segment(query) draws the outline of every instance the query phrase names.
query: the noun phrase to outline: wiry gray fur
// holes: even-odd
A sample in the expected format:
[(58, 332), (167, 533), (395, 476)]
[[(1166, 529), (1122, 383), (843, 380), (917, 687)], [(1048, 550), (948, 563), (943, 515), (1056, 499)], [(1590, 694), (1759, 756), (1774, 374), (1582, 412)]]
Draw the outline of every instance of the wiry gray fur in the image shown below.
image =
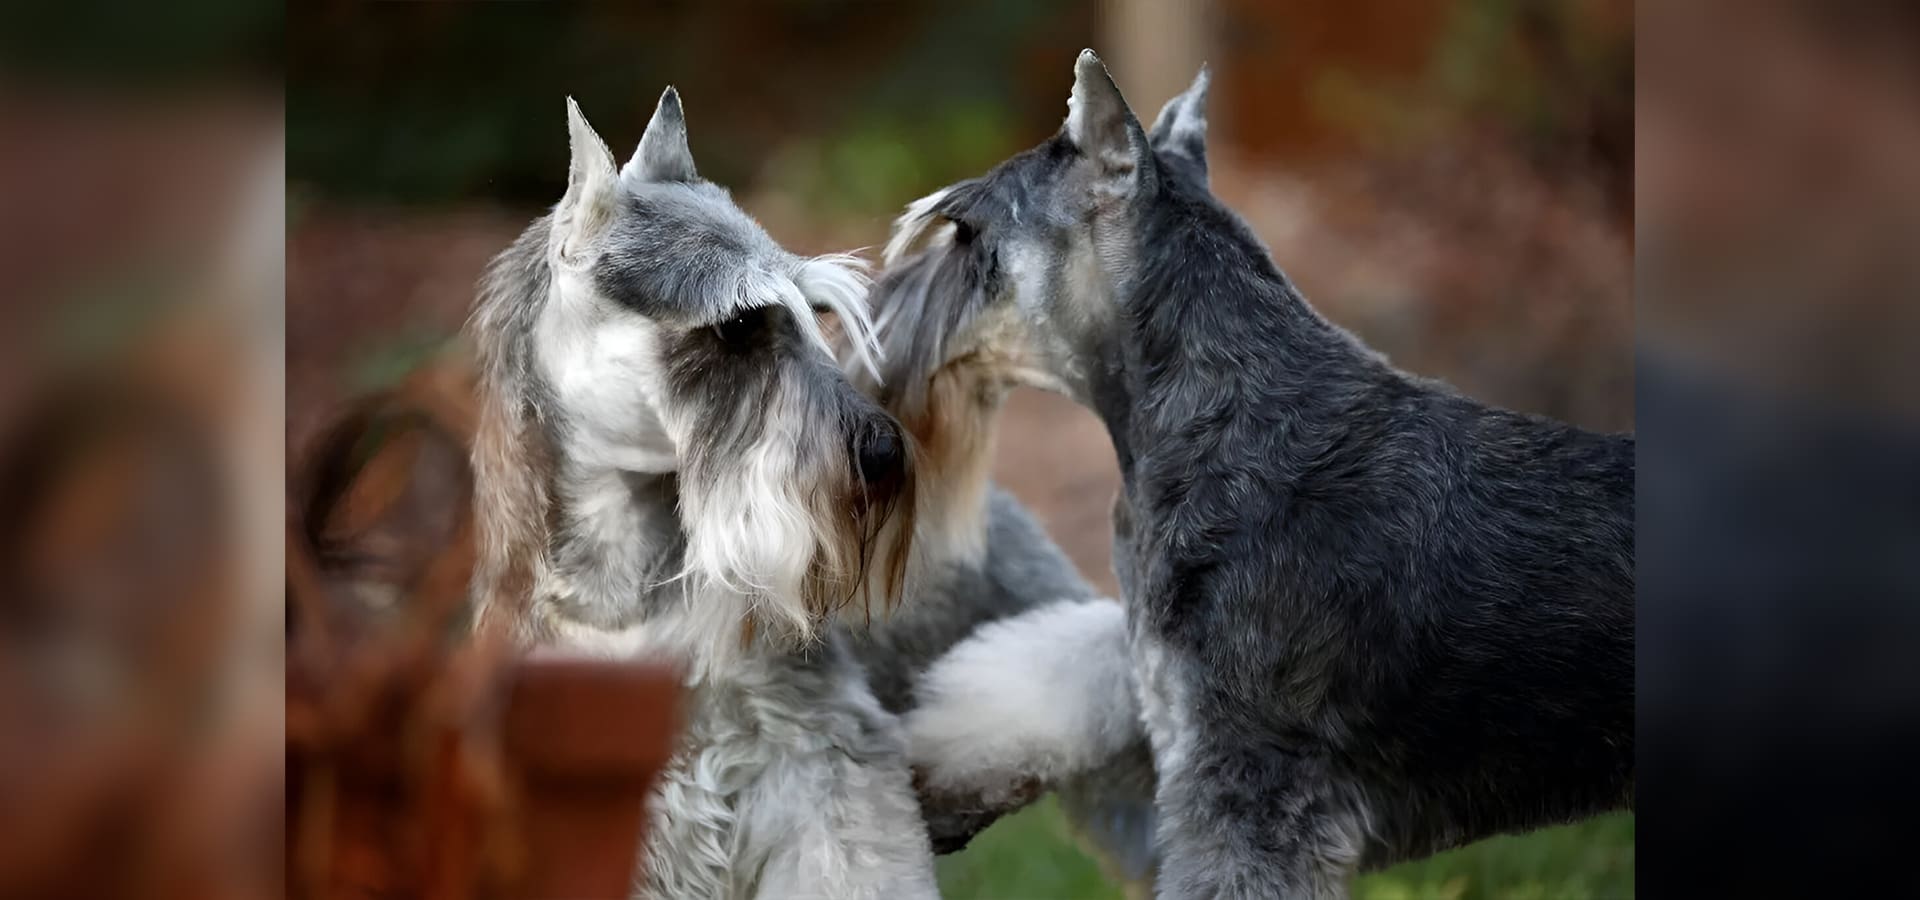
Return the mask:
[(1115, 508), (1115, 561), (1127, 609), (1131, 660), (1158, 772), (1162, 897), (1338, 897), (1354, 870), (1423, 855), (1493, 834), (1564, 822), (1633, 802), (1633, 440), (1480, 405), (1440, 384), (1401, 373), (1312, 310), (1243, 222), (1206, 191), (1201, 85), (1172, 103), (1149, 138), (1091, 51), (1079, 58), (1068, 122), (1055, 138), (908, 208), (888, 255), (897, 259), (919, 234), (938, 228), (931, 248), (899, 265), (877, 298), (889, 350), (931, 355), (929, 367), (985, 330), (1035, 368), (1032, 380), (1065, 391), (1101, 414), (1116, 447), (1125, 485)]

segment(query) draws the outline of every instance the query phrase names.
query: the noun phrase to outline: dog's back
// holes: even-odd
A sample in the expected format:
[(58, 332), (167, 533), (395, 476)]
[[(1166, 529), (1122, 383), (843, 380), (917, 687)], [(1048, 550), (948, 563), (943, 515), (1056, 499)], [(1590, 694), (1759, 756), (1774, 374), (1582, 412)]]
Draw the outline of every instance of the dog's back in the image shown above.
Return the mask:
[[(1428, 570), (1405, 585), (1405, 605), (1430, 604), (1438, 618), (1409, 652), (1426, 665), (1424, 683), (1397, 686), (1383, 693), (1383, 715), (1396, 724), (1406, 783), (1468, 841), (1491, 833), (1556, 824), (1630, 804), (1633, 790), (1634, 616), (1633, 596), (1634, 442), (1630, 436), (1592, 434), (1562, 424), (1485, 409), (1459, 397), (1441, 396), (1434, 403), (1457, 417), (1452, 432), (1438, 424), (1436, 451), (1465, 444), (1451, 457), (1453, 496), (1443, 498), (1433, 547), (1417, 547), (1413, 559)], [(1402, 853), (1424, 853), (1415, 835), (1424, 829), (1388, 843), (1409, 844)]]
[[(1321, 700), (1342, 705), (1354, 765), (1367, 782), (1398, 786), (1372, 798), (1378, 831), (1365, 860), (1373, 864), (1415, 857), (1500, 832), (1557, 824), (1627, 805), (1633, 787), (1633, 440), (1490, 409), (1448, 392), (1420, 391), (1381, 425), (1392, 430), (1348, 476), (1309, 476), (1297, 488), (1311, 496), (1362, 495), (1357, 510), (1307, 501), (1279, 522), (1277, 546), (1266, 570), (1268, 590), (1304, 603), (1318, 596), (1312, 613), (1346, 635), (1346, 651), (1330, 659)], [(1343, 545), (1346, 564), (1302, 576), (1299, 563), (1331, 544)]]

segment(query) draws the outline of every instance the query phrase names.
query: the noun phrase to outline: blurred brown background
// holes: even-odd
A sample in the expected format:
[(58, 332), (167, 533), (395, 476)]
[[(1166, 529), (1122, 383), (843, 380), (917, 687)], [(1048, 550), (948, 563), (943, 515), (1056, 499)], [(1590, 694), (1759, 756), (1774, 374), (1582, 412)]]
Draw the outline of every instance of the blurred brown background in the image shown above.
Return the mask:
[[(1625, 0), (1347, 0), (909, 4), (820, 1), (755, 4), (650, 4), (643, 9), (492, 4), (319, 4), (295, 13), (289, 68), (288, 399), (292, 447), (345, 396), (389, 383), (440, 350), (463, 319), (480, 266), (561, 191), (566, 154), (561, 97), (573, 94), (612, 146), (634, 143), (662, 86), (676, 83), (686, 100), (695, 157), (783, 242), (801, 252), (878, 245), (901, 204), (947, 182), (975, 174), (1058, 128), (1077, 50), (1097, 47), (1145, 120), (1207, 60), (1216, 71), (1210, 120), (1215, 191), (1250, 221), (1318, 308), (1406, 366), (1493, 402), (1607, 429), (1632, 426), (1631, 278), (1632, 16)], [(1088, 575), (1111, 589), (1106, 514), (1115, 480), (1107, 438), (1092, 417), (1058, 398), (1030, 393), (1009, 407), (998, 477), (1036, 510)]]

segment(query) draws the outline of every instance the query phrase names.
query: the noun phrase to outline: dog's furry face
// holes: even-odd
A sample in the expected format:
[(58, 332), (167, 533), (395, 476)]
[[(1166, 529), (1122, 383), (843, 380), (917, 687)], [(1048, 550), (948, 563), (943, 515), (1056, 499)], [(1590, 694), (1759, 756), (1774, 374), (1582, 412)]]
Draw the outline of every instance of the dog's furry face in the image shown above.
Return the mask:
[[(677, 482), (686, 576), (698, 581), (697, 604), (731, 596), (743, 609), (713, 609), (715, 626), (770, 624), (809, 636), (825, 614), (856, 599), (896, 595), (911, 527), (892, 512), (911, 506), (907, 445), (895, 422), (844, 380), (814, 312), (835, 311), (854, 354), (870, 368), (873, 337), (864, 306), (866, 280), (860, 261), (848, 256), (798, 258), (777, 245), (722, 189), (696, 175), (678, 95), (668, 89), (630, 162), (621, 169), (574, 104), (568, 101), (572, 156), (568, 189), (550, 216), (534, 223), (491, 267), (470, 328), (481, 355), (488, 412), (475, 448), (483, 534), (482, 591), (539, 590), (545, 553), (567, 532), (618, 526), (617, 507), (629, 501), (620, 474), (671, 475)], [(596, 518), (596, 504), (613, 512)]]
[[(931, 374), (956, 360), (967, 359), (1000, 372), (1005, 380), (1059, 390), (1084, 399), (1090, 374), (1086, 368), (1136, 275), (1138, 213), (1167, 177), (1206, 184), (1204, 103), (1209, 79), (1204, 68), (1188, 90), (1167, 103), (1150, 134), (1142, 129), (1099, 60), (1088, 50), (1079, 57), (1067, 120), (1052, 138), (1001, 163), (982, 177), (954, 184), (911, 204), (897, 222), (887, 250), (888, 273), (874, 293), (891, 390), (909, 392), (904, 407), (914, 407)], [(925, 251), (910, 259), (906, 254), (925, 235)]]

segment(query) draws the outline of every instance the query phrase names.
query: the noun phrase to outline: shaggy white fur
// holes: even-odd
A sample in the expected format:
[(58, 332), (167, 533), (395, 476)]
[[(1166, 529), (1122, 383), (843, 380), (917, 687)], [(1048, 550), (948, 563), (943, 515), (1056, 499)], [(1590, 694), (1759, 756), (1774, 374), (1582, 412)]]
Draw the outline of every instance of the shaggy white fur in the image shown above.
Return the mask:
[(983, 627), (933, 664), (917, 687), (917, 705), (906, 717), (910, 760), (922, 770), (929, 788), (994, 796), (1029, 778), (1054, 784), (1096, 768), (1125, 751), (1140, 735), (1138, 707), (1128, 660), (1124, 609), (1108, 599), (1050, 604)]

